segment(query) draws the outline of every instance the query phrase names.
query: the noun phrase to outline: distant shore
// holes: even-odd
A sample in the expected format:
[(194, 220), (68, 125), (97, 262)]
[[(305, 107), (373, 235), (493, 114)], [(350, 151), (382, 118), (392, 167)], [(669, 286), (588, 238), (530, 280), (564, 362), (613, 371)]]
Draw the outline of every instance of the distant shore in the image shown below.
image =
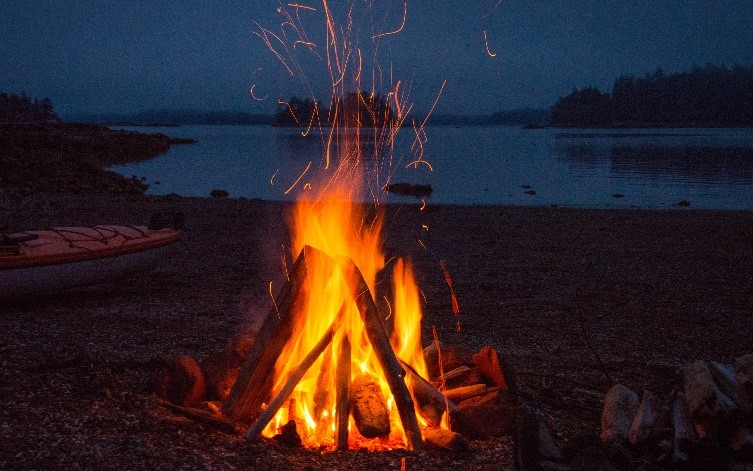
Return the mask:
[(22, 197), (41, 192), (50, 193), (122, 193), (143, 194), (148, 186), (137, 179), (127, 178), (104, 169), (111, 165), (144, 161), (165, 153), (172, 145), (191, 144), (192, 140), (170, 138), (163, 134), (147, 134), (128, 131), (113, 130), (101, 125), (69, 123), (46, 123), (42, 124), (0, 124), (0, 166), (3, 170), (0, 174), (0, 186), (8, 195)]

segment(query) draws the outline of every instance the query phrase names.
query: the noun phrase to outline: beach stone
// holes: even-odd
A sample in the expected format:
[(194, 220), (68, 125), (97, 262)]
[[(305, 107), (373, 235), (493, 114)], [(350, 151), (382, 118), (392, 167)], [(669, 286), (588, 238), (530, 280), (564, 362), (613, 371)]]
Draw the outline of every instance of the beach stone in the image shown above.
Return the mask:
[(157, 382), (157, 395), (172, 403), (184, 407), (194, 407), (206, 399), (206, 386), (204, 376), (198, 363), (191, 357), (186, 355), (182, 355), (168, 362), (159, 374)]

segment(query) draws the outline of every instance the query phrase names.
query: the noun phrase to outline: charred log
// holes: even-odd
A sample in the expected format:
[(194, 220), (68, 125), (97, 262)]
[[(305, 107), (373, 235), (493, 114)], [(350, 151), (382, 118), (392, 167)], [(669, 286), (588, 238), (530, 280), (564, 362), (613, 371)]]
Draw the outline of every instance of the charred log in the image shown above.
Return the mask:
[(356, 427), (363, 437), (369, 438), (384, 437), (389, 435), (390, 431), (389, 410), (388, 411), (386, 400), (379, 385), (373, 377), (367, 375), (363, 375), (354, 379), (351, 385), (350, 398), (350, 402)]

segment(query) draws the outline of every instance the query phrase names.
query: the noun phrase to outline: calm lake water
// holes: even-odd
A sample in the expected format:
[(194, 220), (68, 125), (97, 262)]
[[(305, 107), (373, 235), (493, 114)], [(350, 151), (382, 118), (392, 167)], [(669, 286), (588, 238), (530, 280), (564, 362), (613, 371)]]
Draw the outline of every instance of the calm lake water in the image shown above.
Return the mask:
[[(753, 210), (753, 129), (634, 129), (626, 130), (550, 129), (530, 130), (509, 126), (428, 126), (424, 157), (432, 166), (405, 167), (413, 158), (411, 129), (401, 129), (394, 154), (392, 182), (431, 184), (434, 191), (428, 203), (456, 204), (551, 205), (583, 207), (628, 207), (669, 208), (684, 200), (697, 208)], [(318, 137), (301, 138), (296, 131), (265, 126), (184, 126), (159, 128), (123, 128), (197, 140), (197, 144), (173, 146), (169, 152), (150, 161), (113, 167), (114, 171), (126, 176), (145, 177), (152, 195), (175, 193), (186, 196), (208, 196), (212, 189), (225, 189), (233, 197), (272, 199), (289, 199), (284, 193), (311, 161), (320, 162), (324, 146)], [(387, 201), (416, 201), (409, 198), (390, 195)]]

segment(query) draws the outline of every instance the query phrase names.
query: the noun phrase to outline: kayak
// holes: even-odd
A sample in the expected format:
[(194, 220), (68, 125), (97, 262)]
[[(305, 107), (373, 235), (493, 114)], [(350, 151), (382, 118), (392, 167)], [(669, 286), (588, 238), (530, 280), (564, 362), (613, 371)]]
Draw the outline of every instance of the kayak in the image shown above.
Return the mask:
[(183, 235), (181, 230), (168, 227), (153, 229), (143, 226), (100, 225), (91, 227), (62, 227), (27, 231), (0, 236), (0, 298), (26, 295), (34, 293), (44, 293), (79, 286), (83, 286), (114, 279), (146, 268)]

